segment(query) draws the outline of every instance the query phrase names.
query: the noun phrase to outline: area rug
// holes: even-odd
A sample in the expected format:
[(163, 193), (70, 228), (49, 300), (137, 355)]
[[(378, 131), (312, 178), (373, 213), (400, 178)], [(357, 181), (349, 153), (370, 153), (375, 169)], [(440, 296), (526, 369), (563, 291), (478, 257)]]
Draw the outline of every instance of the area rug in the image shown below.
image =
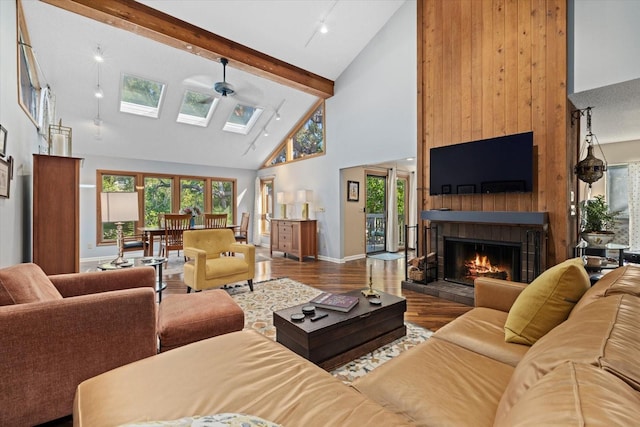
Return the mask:
[(403, 253), (397, 253), (383, 252), (385, 253), (381, 253), (372, 255), (368, 255), (369, 258), (378, 259), (388, 261), (397, 260), (405, 257)]
[[(320, 290), (287, 278), (282, 278), (256, 283), (252, 293), (246, 285), (230, 287), (226, 290), (241, 307), (245, 314), (245, 329), (253, 329), (274, 340), (277, 336), (273, 322), (273, 312), (278, 310), (307, 302), (319, 294)], [(332, 371), (331, 374), (347, 384), (364, 375), (412, 347), (426, 340), (431, 336), (433, 332), (405, 321), (407, 328), (407, 335)]]

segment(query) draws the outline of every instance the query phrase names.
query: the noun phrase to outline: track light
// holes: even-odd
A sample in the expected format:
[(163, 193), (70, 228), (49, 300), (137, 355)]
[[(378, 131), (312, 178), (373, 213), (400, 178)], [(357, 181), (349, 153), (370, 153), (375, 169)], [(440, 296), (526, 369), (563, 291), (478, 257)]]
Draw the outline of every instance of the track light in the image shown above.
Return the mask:
[(270, 136), (269, 135), (269, 133), (267, 129), (265, 128), (264, 127), (263, 134), (266, 137)]
[(94, 96), (99, 99), (102, 99), (104, 96), (104, 92), (100, 85), (98, 84), (95, 88), (94, 92)]
[(277, 111), (276, 113), (275, 120), (278, 121), (281, 119), (280, 115)]
[(100, 63), (104, 62), (104, 58), (101, 47), (99, 46), (98, 46), (94, 55), (94, 59), (95, 61)]
[(320, 33), (324, 34), (328, 33), (328, 29), (327, 25), (326, 25), (323, 20), (319, 29)]

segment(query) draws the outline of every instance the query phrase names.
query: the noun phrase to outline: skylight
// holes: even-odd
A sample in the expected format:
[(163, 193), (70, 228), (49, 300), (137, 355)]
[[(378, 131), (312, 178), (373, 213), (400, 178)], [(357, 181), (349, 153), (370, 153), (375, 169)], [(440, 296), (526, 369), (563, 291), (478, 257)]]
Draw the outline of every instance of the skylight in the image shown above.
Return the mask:
[(219, 99), (213, 96), (189, 90), (186, 90), (184, 94), (180, 111), (177, 118), (177, 122), (198, 126), (205, 127), (207, 126), (219, 101)]
[(244, 134), (244, 135), (248, 134), (264, 110), (261, 108), (237, 104), (228, 119), (223, 128), (224, 131)]
[(160, 107), (166, 86), (165, 84), (127, 74), (123, 74), (121, 83), (120, 110), (122, 112), (155, 118), (158, 118)]

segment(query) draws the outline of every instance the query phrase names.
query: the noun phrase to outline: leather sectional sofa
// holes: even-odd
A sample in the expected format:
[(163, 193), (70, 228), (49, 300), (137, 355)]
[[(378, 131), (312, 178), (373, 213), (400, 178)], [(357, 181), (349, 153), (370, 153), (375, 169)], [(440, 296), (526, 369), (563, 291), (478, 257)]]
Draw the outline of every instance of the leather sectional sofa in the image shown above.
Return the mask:
[(250, 331), (235, 332), (199, 342), (121, 367), (83, 382), (77, 389), (74, 410), (74, 425), (79, 426), (109, 426), (231, 412), (249, 414), (287, 426), (399, 426), (406, 425), (441, 426), (637, 425), (640, 401), (640, 267), (624, 266), (609, 273), (576, 301), (561, 293), (559, 301), (572, 307), (569, 316), (531, 345), (505, 342), (505, 325), (511, 321), (509, 312), (526, 285), (499, 280), (476, 280), (476, 307), (438, 331), (430, 339), (374, 370), (350, 386), (346, 386), (324, 371), (276, 343)]

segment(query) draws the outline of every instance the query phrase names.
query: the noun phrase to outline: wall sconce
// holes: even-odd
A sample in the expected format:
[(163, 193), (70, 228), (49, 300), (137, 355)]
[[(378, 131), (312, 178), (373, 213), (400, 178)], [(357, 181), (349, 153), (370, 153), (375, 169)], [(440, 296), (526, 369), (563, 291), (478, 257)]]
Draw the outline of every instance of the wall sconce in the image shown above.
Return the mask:
[(302, 203), (302, 217), (305, 221), (309, 219), (309, 203), (313, 197), (313, 190), (297, 190), (297, 201)]
[[(595, 134), (591, 132), (591, 112), (592, 106), (585, 109), (581, 110), (576, 110), (572, 112), (572, 123), (581, 116), (586, 114), (587, 120), (586, 132), (584, 143), (587, 148), (587, 154), (585, 158), (577, 163), (575, 167), (575, 173), (580, 180), (589, 184), (589, 188), (592, 188), (592, 183), (600, 180), (607, 169), (606, 159)], [(594, 139), (603, 157), (604, 161), (595, 157), (593, 153), (593, 145)], [(584, 149), (584, 144), (580, 151), (581, 156)]]
[(128, 262), (123, 256), (124, 239), (122, 227), (124, 222), (135, 221), (139, 221), (138, 210), (138, 192), (103, 192), (101, 195), (101, 208), (102, 222), (113, 222), (116, 226), (116, 230), (118, 253), (117, 258), (110, 263), (116, 265), (120, 265)]
[(48, 136), (48, 155), (65, 156), (71, 156), (72, 150), (72, 128), (63, 126), (61, 118), (58, 125), (49, 125)]

